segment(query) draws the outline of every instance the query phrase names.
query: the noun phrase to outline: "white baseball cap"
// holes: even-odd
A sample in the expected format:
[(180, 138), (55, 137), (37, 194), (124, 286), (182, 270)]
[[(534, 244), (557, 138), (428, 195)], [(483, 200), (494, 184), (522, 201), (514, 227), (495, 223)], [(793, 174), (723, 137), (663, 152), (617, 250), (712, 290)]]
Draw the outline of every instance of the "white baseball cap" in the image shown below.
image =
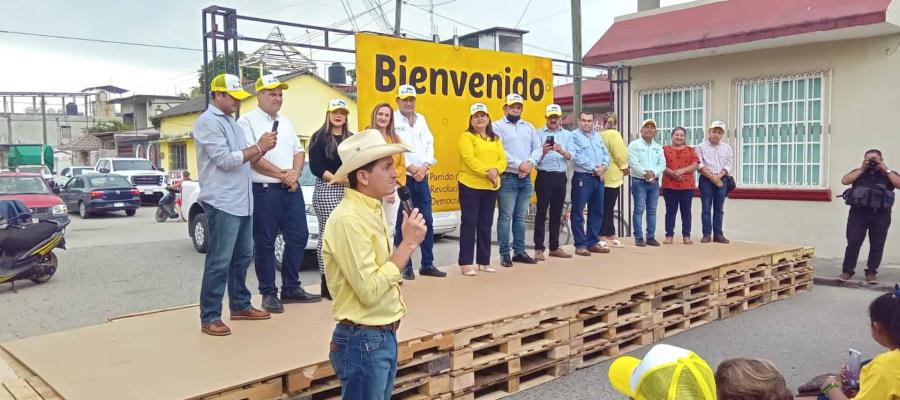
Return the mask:
[(346, 102), (344, 100), (340, 99), (334, 99), (329, 102), (329, 103), (327, 111), (330, 112), (336, 111), (341, 109), (349, 113), (349, 109)]
[(715, 121), (714, 121), (710, 124), (709, 129), (719, 128), (723, 130), (723, 133), (726, 129), (726, 124), (722, 121), (717, 120)]
[(398, 95), (396, 96), (400, 99), (406, 99), (410, 97), (416, 97), (417, 93), (416, 88), (411, 85), (401, 85), (398, 90)]
[(474, 103), (470, 108), (470, 116), (474, 115), (479, 112), (484, 112), (482, 113), (489, 114), (488, 109), (486, 105), (482, 103)]
[(561, 116), (562, 112), (561, 107), (557, 104), (551, 104), (546, 107), (545, 116), (545, 117), (556, 116)]
[(524, 100), (521, 95), (514, 93), (510, 93), (506, 98), (506, 105), (520, 104), (524, 104)]

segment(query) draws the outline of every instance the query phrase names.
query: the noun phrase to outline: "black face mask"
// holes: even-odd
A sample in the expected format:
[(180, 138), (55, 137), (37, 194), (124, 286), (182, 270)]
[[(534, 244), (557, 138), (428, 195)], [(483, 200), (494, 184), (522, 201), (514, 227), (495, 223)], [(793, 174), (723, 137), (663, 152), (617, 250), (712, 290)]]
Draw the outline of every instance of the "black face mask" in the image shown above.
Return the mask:
[(507, 115), (506, 117), (508, 121), (515, 124), (516, 123), (521, 119), (521, 116), (519, 116)]

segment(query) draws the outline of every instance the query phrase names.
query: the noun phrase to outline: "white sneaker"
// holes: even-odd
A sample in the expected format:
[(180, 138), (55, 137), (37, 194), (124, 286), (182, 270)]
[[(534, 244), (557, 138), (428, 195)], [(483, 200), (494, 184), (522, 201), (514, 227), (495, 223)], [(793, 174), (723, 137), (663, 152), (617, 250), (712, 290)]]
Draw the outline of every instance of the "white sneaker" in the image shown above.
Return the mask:
[(606, 241), (601, 240), (601, 241), (598, 242), (599, 245), (604, 248), (609, 248), (609, 246)]
[(612, 247), (619, 248), (623, 248), (625, 247), (623, 243), (618, 239), (614, 239), (610, 242), (612, 243)]

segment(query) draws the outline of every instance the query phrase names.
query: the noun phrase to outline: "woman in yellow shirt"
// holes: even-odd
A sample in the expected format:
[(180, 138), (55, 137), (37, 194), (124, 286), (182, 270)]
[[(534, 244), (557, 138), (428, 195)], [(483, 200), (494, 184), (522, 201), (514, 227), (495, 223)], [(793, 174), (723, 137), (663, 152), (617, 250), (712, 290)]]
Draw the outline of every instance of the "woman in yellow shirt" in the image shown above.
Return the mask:
[(604, 116), (604, 129), (600, 134), (610, 154), (611, 163), (604, 176), (604, 216), (600, 232), (600, 244), (615, 247), (625, 247), (617, 237), (613, 214), (619, 195), (621, 187), (624, 183), (624, 176), (628, 175), (629, 167), (627, 162), (628, 158), (628, 150), (622, 137), (622, 133), (616, 130), (617, 125), (615, 114), (609, 113)]
[[(490, 116), (485, 105), (481, 103), (475, 103), (470, 108), (469, 128), (460, 135), (458, 142), (461, 169), (458, 176), (459, 200), (461, 210), (460, 245), (458, 263), (464, 276), (476, 276), (476, 271), (473, 267), (473, 258), (477, 260), (478, 268), (486, 272), (497, 272), (490, 264), (491, 238), (491, 229), (500, 181), (500, 173), (506, 168), (506, 158), (501, 139), (492, 129)], [(473, 257), (475, 252), (477, 247), (477, 256)]]
[[(875, 341), (890, 350), (877, 356), (862, 368), (859, 378), (859, 391), (853, 399), (860, 400), (877, 400), (900, 399), (900, 288), (896, 284), (894, 293), (880, 296), (871, 303), (869, 308), (872, 336)], [(848, 399), (842, 391), (840, 379), (836, 377), (829, 377), (822, 386), (822, 393), (831, 400), (843, 400)]]
[[(394, 117), (394, 109), (387, 103), (380, 103), (374, 107), (371, 118), (371, 124), (370, 128), (376, 129), (382, 134), (387, 144), (399, 144), (401, 141), (395, 130)], [(396, 226), (400, 203), (396, 191), (391, 195), (383, 198), (382, 203), (389, 233), (393, 237)], [(407, 175), (405, 169), (405, 161), (403, 153), (399, 153), (392, 156), (394, 164), (394, 168), (397, 172), (397, 186), (405, 186)]]

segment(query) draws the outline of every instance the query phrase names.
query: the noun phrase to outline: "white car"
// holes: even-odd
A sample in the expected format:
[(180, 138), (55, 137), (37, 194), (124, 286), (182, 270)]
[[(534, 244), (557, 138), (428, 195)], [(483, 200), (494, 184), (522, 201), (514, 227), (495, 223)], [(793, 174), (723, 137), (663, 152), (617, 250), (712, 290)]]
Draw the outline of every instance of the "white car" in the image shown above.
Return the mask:
[(68, 181), (70, 179), (77, 176), (80, 176), (84, 173), (91, 173), (96, 172), (93, 166), (69, 166), (71, 167), (66, 167), (61, 170), (58, 175), (54, 176), (54, 181), (61, 187), (65, 185)]
[(131, 182), (141, 193), (141, 197), (142, 201), (155, 203), (162, 198), (165, 192), (167, 176), (164, 172), (153, 166), (148, 159), (137, 158), (100, 158), (94, 168), (98, 173), (110, 173), (123, 176)]

